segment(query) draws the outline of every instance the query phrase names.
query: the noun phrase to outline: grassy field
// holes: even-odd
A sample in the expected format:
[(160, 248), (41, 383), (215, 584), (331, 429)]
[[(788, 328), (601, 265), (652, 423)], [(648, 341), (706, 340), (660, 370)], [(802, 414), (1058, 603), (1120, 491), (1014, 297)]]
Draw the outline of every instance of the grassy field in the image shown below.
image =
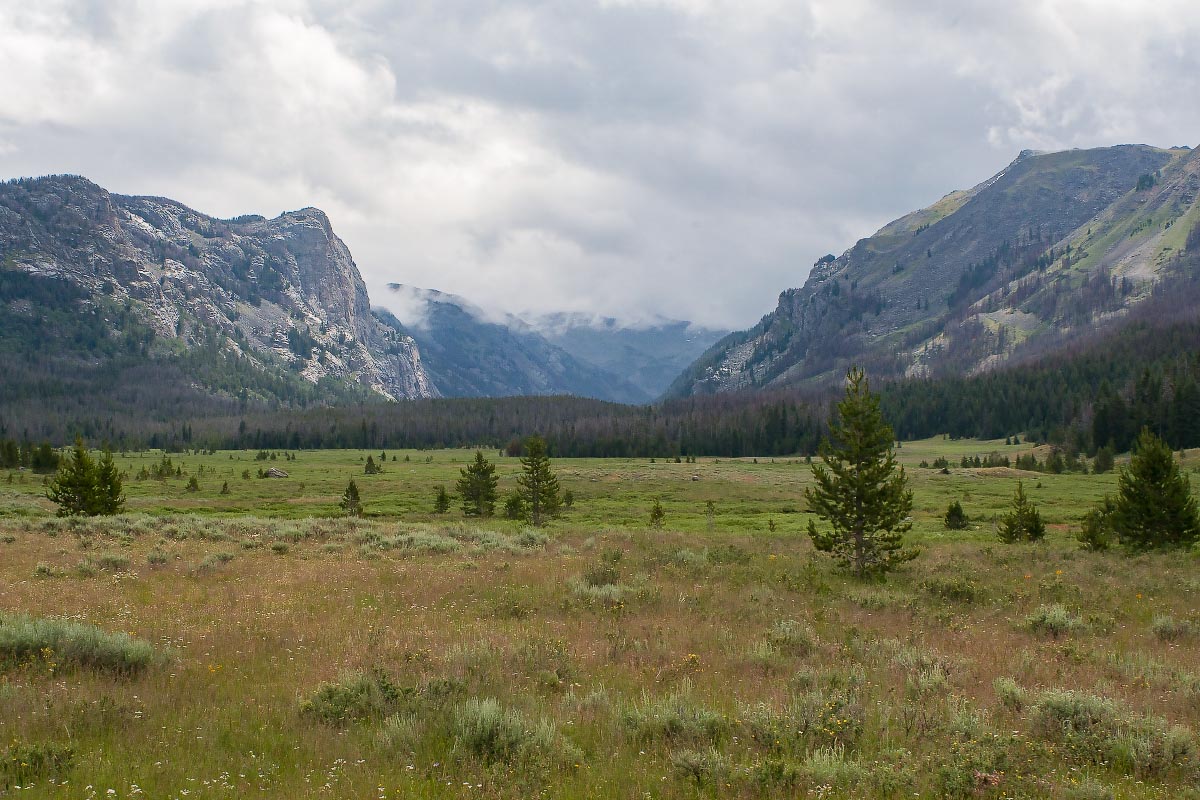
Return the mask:
[[(363, 475), (366, 451), (304, 452), (257, 461), (253, 452), (171, 456), (177, 477), (136, 479), (162, 459), (161, 453), (123, 455), (129, 515), (74, 523), (53, 518), (39, 475), (0, 473), (0, 790), (19, 797), (747, 797), (1200, 797), (1195, 731), (1200, 730), (1200, 557), (1180, 552), (1136, 556), (1080, 552), (1072, 536), (1086, 508), (1115, 487), (1115, 475), (1045, 475), (1005, 469), (919, 469), (920, 460), (1029, 451), (1026, 445), (934, 439), (902, 445), (915, 493), (913, 539), (924, 555), (882, 584), (857, 582), (835, 571), (807, 540), (803, 490), (811, 478), (803, 459), (715, 460), (684, 464), (638, 460), (560, 460), (555, 467), (575, 506), (542, 532), (502, 519), (471, 521), (431, 513), (437, 485), (451, 489), (468, 451), (388, 452), (383, 475)], [(1050, 534), (1038, 545), (1002, 545), (994, 527), (1020, 480), (1043, 513)], [(361, 488), (368, 519), (337, 519), (336, 501), (352, 476)], [(956, 498), (974, 521), (968, 531), (946, 532), (939, 518)], [(505, 492), (514, 485), (518, 461), (493, 454)], [(659, 498), (667, 514), (663, 531), (648, 528), (650, 507)], [(272, 465), (290, 473), (279, 480), (254, 477)]]

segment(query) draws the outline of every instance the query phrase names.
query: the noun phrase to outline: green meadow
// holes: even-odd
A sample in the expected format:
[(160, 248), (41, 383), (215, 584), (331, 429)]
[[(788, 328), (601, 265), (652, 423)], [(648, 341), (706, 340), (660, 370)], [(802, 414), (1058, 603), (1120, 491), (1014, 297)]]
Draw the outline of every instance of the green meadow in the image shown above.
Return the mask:
[[(937, 438), (903, 443), (898, 452), (915, 493), (911, 539), (923, 555), (879, 583), (859, 582), (837, 571), (808, 541), (804, 488), (812, 480), (805, 459), (555, 460), (556, 473), (575, 503), (547, 528), (534, 530), (515, 520), (432, 513), (438, 486), (452, 487), (474, 451), (283, 451), (169, 455), (171, 475), (138, 477), (164, 465), (162, 452), (117, 454), (128, 499), (124, 516), (79, 520), (55, 519), (40, 474), (0, 471), (0, 795), (26, 797), (236, 797), (889, 798), (1200, 798), (1200, 558), (1195, 552), (1085, 553), (1073, 537), (1087, 508), (1115, 489), (1117, 475), (1053, 474), (958, 466), (963, 455), (1046, 453), (1028, 445)], [(1002, 545), (995, 532), (1020, 479), (1050, 529), (1038, 544)], [(362, 493), (364, 519), (339, 517), (338, 500), (352, 477)], [(501, 498), (514, 487), (520, 461), (485, 451), (499, 469)], [(972, 520), (965, 531), (947, 531), (940, 518), (956, 499)], [(666, 512), (661, 530), (648, 524), (656, 499)], [(384, 466), (381, 475), (364, 475), (367, 456)], [(948, 474), (918, 464), (948, 458)], [(288, 472), (285, 478), (258, 478), (270, 467)], [(1182, 455), (1188, 471), (1200, 465), (1194, 452)]]

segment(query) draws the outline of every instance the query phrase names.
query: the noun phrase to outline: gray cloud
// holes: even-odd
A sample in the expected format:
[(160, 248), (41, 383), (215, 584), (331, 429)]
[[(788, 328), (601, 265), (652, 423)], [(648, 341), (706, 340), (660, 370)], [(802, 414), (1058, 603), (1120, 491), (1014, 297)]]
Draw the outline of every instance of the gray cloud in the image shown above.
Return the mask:
[(842, 250), (890, 219), (993, 174), (1024, 148), (1087, 147), (1134, 141), (1165, 145), (1196, 144), (1200, 110), (1186, 99), (1200, 96), (1200, 23), (1184, 0), (1137, 4), (1108, 0), (1016, 0), (1012, 3), (843, 0), (601, 0), (594, 2), (315, 0), (106, 0), (0, 1), (0, 175), (78, 172), (118, 191), (172, 196), (210, 214), (274, 213), (307, 205), (324, 207), (352, 249), (377, 302), (386, 303), (391, 281), (460, 294), (493, 311), (574, 310), (637, 319), (656, 314), (742, 327), (770, 309), (779, 290), (801, 283), (816, 256)]

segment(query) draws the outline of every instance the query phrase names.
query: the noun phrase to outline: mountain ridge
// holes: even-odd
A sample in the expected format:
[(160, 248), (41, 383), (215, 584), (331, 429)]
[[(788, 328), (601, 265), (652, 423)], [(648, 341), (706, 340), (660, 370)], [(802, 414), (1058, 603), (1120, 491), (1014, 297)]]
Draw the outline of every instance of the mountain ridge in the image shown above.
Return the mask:
[(781, 292), (776, 308), (750, 329), (730, 334), (707, 351), (673, 382), (668, 397), (835, 382), (850, 362), (861, 363), (880, 378), (977, 372), (1003, 362), (1025, 340), (1050, 337), (1126, 309), (1146, 296), (1151, 286), (1179, 264), (1188, 231), (1200, 222), (1200, 159), (1194, 149), (1120, 145), (1112, 147), (1044, 153), (1024, 151), (1000, 172), (967, 190), (952, 192), (930, 206), (899, 217), (837, 256), (819, 259), (802, 286)]
[[(255, 214), (226, 220), (210, 217), (168, 198), (113, 194), (83, 177), (70, 175), (16, 180), (0, 184), (0, 257), (9, 271), (21, 271), (30, 277), (63, 280), (84, 290), (95, 300), (104, 297), (152, 330), (159, 356), (216, 341), (221, 358), (246, 361), (257, 371), (287, 370), (319, 390), (321, 383), (338, 382), (390, 398), (435, 397), (412, 339), (380, 326), (371, 314), (365, 285), (349, 252), (323, 211), (312, 207), (286, 212), (270, 220)], [(15, 314), (15, 307), (9, 302), (4, 313)]]
[(490, 312), (458, 295), (391, 282), (384, 305), (400, 327), (416, 339), (433, 382), (448, 396), (501, 396), (564, 393), (635, 404), (652, 402), (665, 390), (670, 380), (719, 335), (700, 326), (676, 321), (627, 326), (614, 319), (595, 315), (564, 313), (525, 316)]

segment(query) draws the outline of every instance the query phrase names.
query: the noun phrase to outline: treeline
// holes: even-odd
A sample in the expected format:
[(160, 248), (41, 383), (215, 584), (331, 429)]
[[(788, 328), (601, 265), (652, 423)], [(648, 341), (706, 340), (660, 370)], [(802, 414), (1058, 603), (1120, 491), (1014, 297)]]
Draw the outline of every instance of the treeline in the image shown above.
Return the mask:
[(739, 395), (692, 398), (654, 406), (638, 407), (576, 397), (467, 398), (380, 403), (279, 414), (250, 415), (238, 420), (223, 419), (199, 420), (191, 425), (191, 440), (201, 446), (248, 449), (271, 448), (431, 448), (483, 446), (502, 449), (534, 433), (544, 436), (555, 457), (613, 457), (722, 455), (730, 457), (814, 452), (824, 430), (824, 413), (816, 413), (814, 404), (800, 397), (777, 395)]

